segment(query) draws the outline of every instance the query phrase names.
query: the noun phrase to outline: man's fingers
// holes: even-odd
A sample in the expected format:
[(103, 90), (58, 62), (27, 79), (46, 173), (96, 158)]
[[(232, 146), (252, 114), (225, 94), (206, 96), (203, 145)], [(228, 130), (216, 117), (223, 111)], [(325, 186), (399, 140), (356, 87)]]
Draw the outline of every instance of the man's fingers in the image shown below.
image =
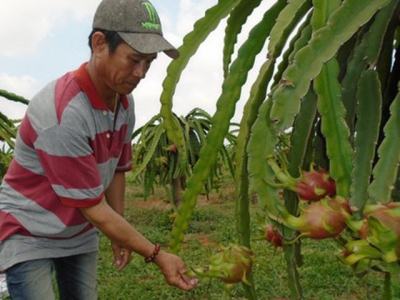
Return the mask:
[(188, 276), (184, 274), (188, 271), (186, 269), (184, 270), (179, 272), (178, 275), (179, 277), (176, 283), (176, 286), (184, 290), (189, 291), (196, 287), (199, 281), (198, 280), (196, 277)]
[(194, 285), (194, 286), (198, 284), (198, 279), (196, 277), (192, 276), (189, 276), (185, 274), (188, 272), (185, 268), (184, 270), (180, 271), (179, 273), (183, 281), (187, 282), (186, 283), (190, 285)]
[(186, 291), (189, 291), (196, 287), (198, 280), (193, 278), (183, 278), (183, 276), (182, 275), (177, 285), (180, 288)]
[(121, 270), (130, 262), (131, 258), (131, 253), (129, 250), (123, 249), (122, 250), (118, 252), (115, 258), (115, 265), (118, 270)]

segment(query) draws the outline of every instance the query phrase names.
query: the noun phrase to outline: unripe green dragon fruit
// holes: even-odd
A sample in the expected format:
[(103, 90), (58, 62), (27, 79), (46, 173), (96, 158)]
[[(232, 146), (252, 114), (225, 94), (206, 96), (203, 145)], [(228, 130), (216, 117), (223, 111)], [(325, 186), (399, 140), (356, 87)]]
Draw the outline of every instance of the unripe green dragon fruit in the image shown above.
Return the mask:
[[(346, 247), (350, 254), (343, 259), (349, 264), (356, 263), (363, 259), (377, 260), (389, 263), (395, 263), (399, 261), (400, 253), (400, 203), (379, 204), (369, 204), (364, 207), (364, 220), (355, 220), (349, 219), (347, 222), (348, 227), (359, 234), (360, 240), (349, 242)], [(351, 247), (352, 243), (358, 246), (356, 247)]]
[(382, 259), (382, 253), (377, 249), (373, 247), (369, 244), (367, 240), (351, 240), (346, 244), (344, 249), (338, 256), (339, 260), (348, 265), (353, 265), (357, 263), (361, 260), (366, 258), (371, 259)]
[(393, 203), (372, 205), (368, 205), (365, 207), (364, 214), (368, 221), (369, 227), (369, 235), (367, 238), (368, 242), (379, 249), (384, 253), (383, 261), (390, 262), (394, 262), (398, 260), (400, 256), (400, 202)]
[(336, 193), (336, 182), (331, 177), (328, 171), (323, 169), (315, 170), (312, 164), (309, 171), (302, 171), (299, 178), (292, 177), (287, 170), (280, 167), (279, 166), (274, 158), (271, 157), (266, 160), (271, 167), (280, 183), (272, 183), (268, 182), (270, 185), (290, 190), (296, 192), (301, 200), (309, 202), (312, 201), (317, 201), (328, 196), (333, 197)]
[(392, 262), (397, 261), (400, 256), (400, 203), (394, 202), (396, 203), (380, 204), (369, 204), (364, 207), (364, 219), (359, 221), (353, 220), (348, 220), (348, 227), (357, 232), (361, 239), (366, 239), (370, 244), (379, 249), (385, 254), (383, 258), (386, 262)]
[(231, 245), (227, 247), (221, 247), (218, 252), (217, 252), (210, 257), (210, 265), (190, 270), (186, 275), (196, 275), (202, 277), (213, 277), (221, 279), (225, 284), (230, 285), (241, 282), (250, 285), (247, 276), (251, 274), (254, 261), (253, 252), (246, 247), (239, 245)]
[(322, 239), (336, 237), (345, 229), (347, 220), (351, 217), (351, 211), (347, 201), (341, 197), (337, 196), (333, 198), (326, 197), (319, 201), (305, 204), (300, 207), (300, 215), (296, 217), (289, 213), (284, 207), (280, 207), (279, 209), (282, 215), (283, 224), (290, 228), (300, 232), (302, 236), (317, 239)]

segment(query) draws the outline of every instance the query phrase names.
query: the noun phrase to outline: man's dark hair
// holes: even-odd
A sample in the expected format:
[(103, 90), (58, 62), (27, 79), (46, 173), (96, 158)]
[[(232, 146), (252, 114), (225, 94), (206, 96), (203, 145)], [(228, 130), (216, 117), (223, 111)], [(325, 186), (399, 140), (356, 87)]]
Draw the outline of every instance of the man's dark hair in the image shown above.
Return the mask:
[(92, 37), (95, 32), (101, 32), (105, 35), (105, 39), (108, 45), (110, 54), (113, 54), (118, 46), (119, 45), (124, 42), (124, 41), (117, 32), (99, 29), (93, 29), (89, 36), (88, 41), (89, 46), (92, 53), (93, 53), (92, 42)]

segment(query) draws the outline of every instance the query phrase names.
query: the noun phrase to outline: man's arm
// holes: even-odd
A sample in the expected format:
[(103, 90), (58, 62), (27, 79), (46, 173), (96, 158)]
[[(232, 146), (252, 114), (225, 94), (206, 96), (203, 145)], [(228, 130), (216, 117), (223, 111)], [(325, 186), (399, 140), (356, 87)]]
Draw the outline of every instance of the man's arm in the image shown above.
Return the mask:
[[(113, 210), (123, 217), (124, 216), (125, 198), (125, 172), (116, 172), (108, 188), (105, 192), (105, 197), (107, 202)], [(114, 264), (117, 269), (122, 270), (130, 262), (131, 258), (131, 251), (121, 246), (113, 241), (111, 241), (111, 247), (113, 252), (114, 258)]]
[[(92, 224), (111, 240), (122, 247), (146, 257), (150, 257), (153, 253), (155, 246), (135, 229), (118, 213), (112, 209), (104, 198), (100, 203), (95, 206), (87, 208), (81, 208), (81, 211), (88, 220)], [(160, 268), (167, 282), (184, 290), (192, 290), (197, 284), (197, 279), (185, 275), (187, 270), (183, 261), (178, 257), (161, 250), (154, 261)]]
[(125, 192), (125, 173), (123, 172), (116, 172), (109, 186), (105, 192), (105, 196), (108, 203), (114, 211), (115, 211), (122, 216), (124, 216), (124, 212)]

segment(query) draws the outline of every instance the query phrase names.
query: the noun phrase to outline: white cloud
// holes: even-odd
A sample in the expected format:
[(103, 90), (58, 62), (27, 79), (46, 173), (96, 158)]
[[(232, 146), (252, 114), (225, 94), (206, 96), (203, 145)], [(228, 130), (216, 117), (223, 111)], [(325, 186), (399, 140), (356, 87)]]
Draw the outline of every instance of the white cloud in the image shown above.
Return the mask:
[(2, 16), (0, 19), (0, 40), (5, 41), (0, 48), (0, 55), (11, 56), (29, 55), (35, 53), (39, 45), (56, 27), (59, 21), (67, 22), (65, 21), (82, 20), (92, 16), (95, 8), (100, 0), (86, 0), (84, 1), (78, 0), (58, 1), (50, 0), (2, 0), (1, 6)]
[(33, 77), (29, 76), (21, 76), (19, 77), (15, 76), (11, 76), (5, 73), (0, 73), (0, 84), (1, 88), (8, 91), (29, 99), (34, 95), (39, 87), (37, 79)]
[[(29, 99), (32, 97), (38, 88), (37, 80), (35, 78), (28, 76), (16, 77), (10, 76), (4, 73), (0, 73), (0, 87), (4, 90), (11, 92)], [(8, 117), (12, 119), (18, 119), (22, 118), (25, 113), (26, 109), (26, 105), (15, 102), (10, 101), (4, 98), (0, 98), (0, 111)]]
[(177, 32), (182, 35), (187, 33), (193, 29), (194, 22), (204, 16), (206, 9), (207, 9), (215, 5), (218, 2), (214, 0), (205, 0), (201, 1), (189, 0), (180, 0), (180, 9), (178, 17), (177, 25)]

